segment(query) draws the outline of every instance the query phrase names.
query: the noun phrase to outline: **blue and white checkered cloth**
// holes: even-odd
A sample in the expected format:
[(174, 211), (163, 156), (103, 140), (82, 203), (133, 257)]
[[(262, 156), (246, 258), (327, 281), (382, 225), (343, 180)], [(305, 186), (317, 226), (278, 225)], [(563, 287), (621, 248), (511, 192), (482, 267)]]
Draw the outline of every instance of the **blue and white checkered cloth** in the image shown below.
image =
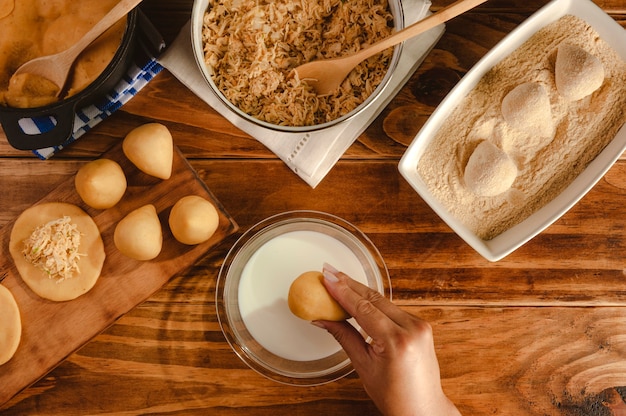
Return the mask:
[[(139, 92), (142, 88), (158, 74), (163, 68), (157, 61), (157, 57), (149, 56), (144, 64), (132, 64), (126, 74), (112, 90), (99, 101), (77, 111), (75, 117), (73, 134), (66, 142), (58, 146), (34, 150), (33, 153), (42, 160), (48, 159), (65, 147), (72, 143), (120, 108)], [(54, 127), (55, 119), (51, 117), (42, 117), (34, 119), (24, 119), (20, 120), (20, 126), (26, 134), (36, 134), (47, 131)]]

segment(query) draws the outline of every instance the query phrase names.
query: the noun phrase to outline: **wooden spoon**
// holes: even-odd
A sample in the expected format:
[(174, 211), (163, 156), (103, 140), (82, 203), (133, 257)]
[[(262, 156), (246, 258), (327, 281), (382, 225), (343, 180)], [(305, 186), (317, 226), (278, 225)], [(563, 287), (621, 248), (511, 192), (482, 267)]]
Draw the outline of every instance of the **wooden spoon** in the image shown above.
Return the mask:
[(59, 89), (56, 95), (58, 97), (62, 91), (73, 63), (80, 53), (104, 32), (117, 22), (141, 2), (143, 0), (121, 0), (118, 4), (111, 9), (103, 18), (76, 43), (67, 49), (59, 53), (40, 57), (31, 60), (25, 63), (18, 68), (13, 75), (14, 76), (24, 73), (28, 73), (38, 75), (51, 81), (59, 87)]
[(294, 69), (298, 75), (299, 79), (304, 80), (315, 89), (319, 95), (327, 95), (337, 91), (340, 85), (353, 68), (364, 60), (386, 49), (424, 32), (465, 12), (483, 3), (488, 0), (458, 0), (438, 12), (423, 19), (386, 38), (379, 41), (366, 48), (361, 50), (350, 56), (312, 61), (299, 66)]

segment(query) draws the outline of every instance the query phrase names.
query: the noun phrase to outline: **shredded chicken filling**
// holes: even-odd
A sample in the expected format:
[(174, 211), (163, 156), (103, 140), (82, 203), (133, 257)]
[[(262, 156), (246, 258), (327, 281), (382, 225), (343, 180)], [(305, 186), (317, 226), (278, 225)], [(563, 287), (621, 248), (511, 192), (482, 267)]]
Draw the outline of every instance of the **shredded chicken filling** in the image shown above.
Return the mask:
[(318, 0), (214, 0), (204, 16), (203, 37), (205, 63), (212, 71), (215, 84), (228, 100), (244, 112), (260, 120), (277, 125), (302, 126), (322, 124), (336, 119), (352, 111), (367, 99), (384, 78), (393, 53), (391, 48), (359, 64), (348, 76), (337, 93), (327, 96), (318, 96), (306, 80), (291, 76), (292, 70), (299, 65), (314, 60), (337, 57), (351, 54), (393, 33), (393, 18), (386, 0)]
[(64, 217), (50, 221), (42, 226), (38, 226), (29, 237), (24, 242), (23, 254), (26, 260), (42, 270), (51, 278), (59, 282), (72, 277), (76, 273), (80, 273), (78, 262), (79, 258), (84, 255), (78, 252), (81, 238), (81, 234), (76, 225), (72, 223), (69, 215)]

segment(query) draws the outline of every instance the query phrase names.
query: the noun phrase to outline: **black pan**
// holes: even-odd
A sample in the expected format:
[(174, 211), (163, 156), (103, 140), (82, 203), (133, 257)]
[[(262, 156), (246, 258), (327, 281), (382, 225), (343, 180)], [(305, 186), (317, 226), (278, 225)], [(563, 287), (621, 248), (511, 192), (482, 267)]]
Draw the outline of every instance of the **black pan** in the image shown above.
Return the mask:
[[(93, 103), (104, 96), (104, 94), (114, 87), (125, 74), (133, 60), (135, 47), (137, 42), (137, 19), (138, 9), (136, 8), (127, 15), (127, 25), (119, 48), (109, 64), (96, 80), (79, 93), (53, 104), (41, 107), (21, 109), (0, 106), (0, 122), (9, 142), (14, 148), (22, 150), (31, 150), (62, 145), (72, 136), (76, 110)], [(56, 125), (49, 131), (34, 135), (25, 134), (19, 125), (20, 119), (42, 117), (51, 116), (56, 119)]]

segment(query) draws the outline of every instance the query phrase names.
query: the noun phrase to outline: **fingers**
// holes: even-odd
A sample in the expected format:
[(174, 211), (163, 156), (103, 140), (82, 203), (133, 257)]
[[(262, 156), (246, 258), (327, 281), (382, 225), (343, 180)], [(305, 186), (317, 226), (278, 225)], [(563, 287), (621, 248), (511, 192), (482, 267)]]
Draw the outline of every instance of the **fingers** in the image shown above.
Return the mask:
[(366, 333), (374, 339), (383, 339), (389, 334), (396, 330), (398, 325), (393, 318), (402, 319), (401, 315), (405, 313), (379, 293), (355, 281), (344, 274), (338, 271), (329, 265), (324, 265), (324, 283), (328, 291), (351, 316), (353, 316)]
[[(398, 325), (404, 327), (410, 326), (414, 317), (402, 310), (378, 292), (338, 271), (332, 266), (328, 264), (324, 264), (325, 282), (328, 290), (342, 306), (349, 313), (363, 326), (361, 319), (365, 319), (369, 307), (367, 303), (378, 309), (388, 318)], [(350, 293), (347, 289), (343, 291), (328, 287), (341, 280), (354, 294)], [(349, 310), (350, 308), (355, 309), (361, 307), (365, 308), (365, 311), (358, 312)], [(359, 302), (364, 302), (361, 300), (365, 301), (363, 305), (359, 306)], [(373, 316), (375, 320), (381, 316)]]
[(326, 330), (336, 339), (351, 359), (356, 369), (362, 365), (360, 364), (368, 361), (368, 345), (356, 328), (346, 321), (314, 321), (313, 324)]

